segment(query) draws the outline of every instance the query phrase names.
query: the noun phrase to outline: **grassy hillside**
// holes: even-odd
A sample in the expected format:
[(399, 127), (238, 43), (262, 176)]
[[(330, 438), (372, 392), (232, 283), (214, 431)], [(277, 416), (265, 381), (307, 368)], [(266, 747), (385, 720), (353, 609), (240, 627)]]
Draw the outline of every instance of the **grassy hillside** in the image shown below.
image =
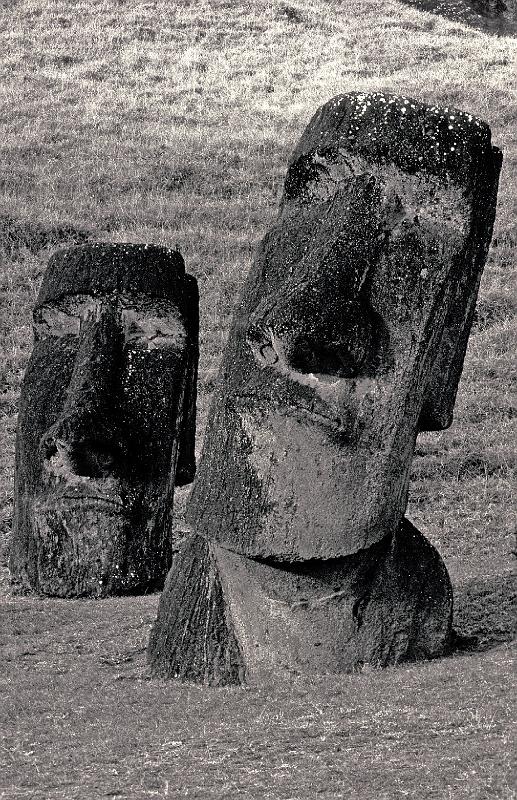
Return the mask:
[(517, 0), (401, 0), (406, 3), (421, 10), (438, 13), (454, 21), (464, 23), (496, 35), (515, 35), (517, 31)]
[(193, 689), (145, 681), (144, 648), (157, 597), (88, 603), (12, 597), (4, 578), (3, 688), (10, 700), (2, 705), (8, 724), (0, 798), (184, 797), (301, 798), (510, 798), (507, 691), (515, 592), (511, 574), (514, 540), (516, 408), (517, 208), (517, 38), (495, 37), (390, 0), (292, 0), (138, 2), (134, 0), (5, 0), (0, 7), (0, 140), (1, 370), (0, 522), (5, 543), (12, 515), (14, 435), (19, 384), (31, 347), (30, 308), (50, 253), (61, 243), (85, 239), (178, 244), (201, 290), (200, 437), (234, 302), (256, 244), (275, 215), (288, 154), (314, 110), (334, 94), (357, 89), (395, 91), (435, 104), (456, 106), (487, 119), (504, 154), (496, 228), (451, 430), (419, 438), (408, 516), (440, 548), (455, 584), (457, 629), (480, 637), (479, 652), (425, 665), (243, 692)]

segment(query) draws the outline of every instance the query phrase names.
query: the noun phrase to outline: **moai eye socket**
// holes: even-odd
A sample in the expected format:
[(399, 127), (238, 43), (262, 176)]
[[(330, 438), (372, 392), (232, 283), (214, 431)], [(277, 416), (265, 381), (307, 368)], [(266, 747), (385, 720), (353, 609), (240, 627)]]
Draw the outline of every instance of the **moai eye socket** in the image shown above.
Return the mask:
[(321, 163), (314, 154), (309, 154), (301, 157), (294, 163), (290, 167), (286, 177), (284, 189), (287, 198), (292, 199), (299, 197), (303, 197), (310, 194), (310, 186), (322, 176), (326, 175), (328, 171), (324, 163)]
[(69, 295), (36, 308), (33, 314), (33, 323), (34, 333), (37, 340), (49, 337), (59, 338), (63, 336), (79, 336), (81, 328), (81, 323), (92, 315), (98, 315), (100, 308), (100, 299), (86, 295)]
[(125, 341), (143, 344), (149, 350), (166, 347), (181, 347), (186, 339), (186, 330), (180, 319), (170, 319), (157, 316), (145, 316), (135, 314), (131, 319), (127, 321)]
[(122, 298), (122, 316), (121, 316), (125, 342), (130, 346), (134, 344), (147, 350), (151, 350), (172, 347), (180, 349), (184, 347), (187, 337), (187, 333), (184, 321), (177, 307), (173, 304), (164, 300), (139, 297), (140, 298)]

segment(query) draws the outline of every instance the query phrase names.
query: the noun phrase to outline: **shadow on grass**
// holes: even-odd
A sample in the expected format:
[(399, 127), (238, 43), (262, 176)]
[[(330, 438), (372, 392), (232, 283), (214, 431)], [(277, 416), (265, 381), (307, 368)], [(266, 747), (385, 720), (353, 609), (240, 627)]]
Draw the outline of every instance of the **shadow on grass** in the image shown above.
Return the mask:
[(465, 24), (493, 35), (506, 36), (517, 36), (517, 0), (401, 0), (405, 4), (415, 7), (420, 10), (444, 16), (452, 21)]
[(476, 639), (470, 643), (460, 644), (457, 649), (478, 652), (484, 651), (513, 640), (516, 636), (517, 604), (517, 582), (513, 574), (501, 577), (476, 578), (455, 587), (455, 606), (454, 627), (461, 639)]
[(36, 253), (48, 246), (58, 245), (62, 243), (79, 244), (88, 240), (92, 235), (90, 231), (73, 227), (69, 225), (47, 226), (41, 223), (18, 220), (6, 214), (0, 214), (0, 247), (8, 256), (13, 257), (21, 250), (25, 248), (32, 253)]

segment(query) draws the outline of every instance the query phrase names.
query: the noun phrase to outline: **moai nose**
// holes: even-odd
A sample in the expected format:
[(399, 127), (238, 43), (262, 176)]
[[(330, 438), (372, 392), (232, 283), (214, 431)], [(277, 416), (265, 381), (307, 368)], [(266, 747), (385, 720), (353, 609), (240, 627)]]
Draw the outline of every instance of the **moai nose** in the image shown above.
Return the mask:
[(331, 294), (318, 307), (313, 303), (314, 295), (308, 297), (301, 291), (298, 296), (277, 304), (273, 313), (267, 320), (253, 321), (248, 330), (248, 339), (259, 361), (273, 365), (282, 361), (287, 369), (300, 373), (312, 373), (338, 377), (356, 377), (369, 361), (374, 349), (373, 321), (368, 310), (361, 301), (355, 298), (339, 302)]
[(342, 303), (339, 309), (332, 307), (332, 298), (328, 299), (327, 314), (321, 314), (320, 318), (313, 319), (305, 329), (297, 330), (289, 343), (289, 362), (296, 371), (304, 373), (310, 372), (339, 377), (355, 377), (360, 374), (372, 345), (372, 327), (367, 312), (357, 300), (350, 300)]
[(102, 304), (92, 309), (81, 323), (78, 349), (63, 409), (57, 420), (42, 437), (40, 448), (47, 467), (51, 470), (92, 477), (104, 477), (111, 474), (121, 456), (121, 439), (117, 418), (117, 377), (121, 346), (121, 332), (117, 313), (110, 305)]

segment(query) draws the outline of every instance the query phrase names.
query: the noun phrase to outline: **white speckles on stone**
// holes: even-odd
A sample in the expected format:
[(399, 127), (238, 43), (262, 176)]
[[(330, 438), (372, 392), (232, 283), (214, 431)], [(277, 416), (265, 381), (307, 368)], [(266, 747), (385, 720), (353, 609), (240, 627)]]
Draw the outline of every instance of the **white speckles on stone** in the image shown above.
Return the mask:
[(461, 156), (468, 160), (475, 147), (489, 145), (489, 130), (485, 124), (472, 115), (449, 106), (441, 108), (435, 105), (428, 106), (405, 96), (391, 94), (358, 92), (340, 96), (329, 103), (330, 108), (343, 105), (347, 107), (347, 128), (342, 130), (342, 136), (348, 139), (348, 148), (369, 147), (375, 141), (390, 141), (396, 147), (396, 129), (402, 126), (417, 126), (415, 133), (415, 143), (418, 139), (418, 126), (422, 131), (424, 139), (423, 148), (415, 147), (414, 162), (418, 167), (448, 173), (459, 169), (458, 157)]

